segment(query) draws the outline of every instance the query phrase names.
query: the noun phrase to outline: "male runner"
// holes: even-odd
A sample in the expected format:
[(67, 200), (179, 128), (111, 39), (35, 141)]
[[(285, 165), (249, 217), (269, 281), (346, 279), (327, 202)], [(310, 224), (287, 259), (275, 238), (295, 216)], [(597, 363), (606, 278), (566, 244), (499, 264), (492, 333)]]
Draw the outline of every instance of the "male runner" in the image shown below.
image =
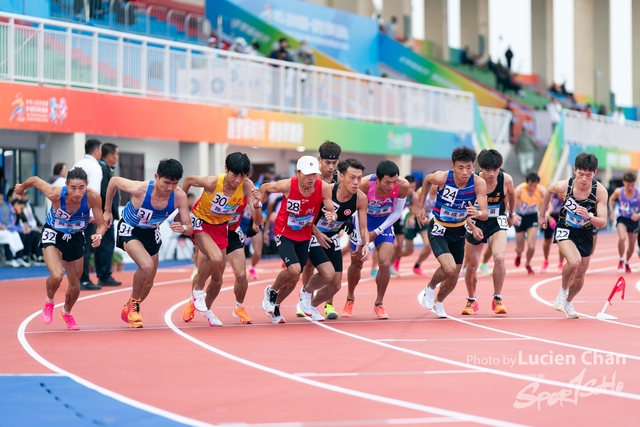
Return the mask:
[(84, 231), (90, 219), (90, 210), (93, 210), (93, 217), (97, 225), (96, 233), (90, 237), (91, 245), (94, 249), (100, 245), (102, 237), (107, 229), (103, 220), (101, 199), (99, 193), (89, 188), (87, 174), (82, 168), (76, 167), (67, 174), (65, 187), (54, 187), (34, 175), (21, 184), (16, 184), (14, 194), (22, 196), (28, 188), (34, 187), (41, 191), (51, 203), (51, 207), (47, 213), (40, 244), (43, 248), (45, 262), (50, 274), (46, 281), (46, 297), (41, 319), (46, 325), (53, 322), (54, 298), (66, 272), (68, 280), (68, 286), (65, 296), (65, 303), (60, 314), (69, 330), (79, 330), (80, 326), (76, 322), (71, 312), (80, 292), (80, 277), (82, 273), (84, 260)]
[(320, 173), (317, 159), (311, 156), (303, 156), (298, 161), (296, 167), (296, 176), (273, 183), (266, 183), (260, 186), (260, 190), (262, 197), (267, 193), (282, 193), (283, 197), (274, 224), (274, 235), (279, 254), (286, 268), (278, 274), (273, 285), (265, 287), (263, 303), (261, 305), (274, 324), (286, 322), (280, 311), (280, 303), (294, 290), (309, 256), (309, 246), (312, 235), (313, 224), (321, 212), (322, 205), (325, 218), (329, 223), (337, 220), (332, 200), (331, 186), (318, 178)]
[[(318, 272), (313, 275), (301, 291), (298, 309), (314, 320), (321, 321), (325, 319), (317, 310), (317, 306), (324, 301), (328, 301), (340, 290), (341, 286), (343, 267), (343, 259), (339, 239), (339, 234), (345, 223), (350, 220), (354, 213), (358, 211), (358, 221), (361, 235), (367, 235), (367, 196), (359, 189), (364, 167), (357, 159), (349, 158), (339, 164), (340, 182), (332, 184), (332, 199), (336, 211), (337, 219), (331, 223), (327, 222), (324, 218), (318, 218), (314, 226), (314, 235), (311, 240), (309, 252), (309, 259)], [(367, 259), (369, 249), (368, 240), (364, 240), (357, 249), (358, 256), (363, 261)]]
[[(433, 212), (433, 217), (429, 222), (429, 240), (434, 254), (440, 264), (425, 289), (422, 299), (423, 306), (429, 310), (435, 309), (436, 317), (447, 318), (442, 304), (444, 300), (455, 288), (464, 259), (466, 230), (464, 226), (469, 218), (483, 220), (488, 219), (488, 212), (485, 181), (474, 174), (474, 164), (476, 156), (475, 150), (463, 146), (452, 150), (452, 169), (448, 171), (438, 171), (428, 175), (424, 181), (418, 207), (418, 219), (421, 224), (428, 223), (425, 215), (424, 202), (433, 185), (437, 186), (437, 196)], [(473, 238), (481, 241), (484, 237), (482, 230), (476, 227), (473, 231)], [(435, 299), (435, 288), (440, 282), (440, 289)], [(478, 210), (474, 205), (477, 198)]]
[(547, 220), (544, 214), (552, 194), (557, 194), (565, 201), (561, 210), (555, 232), (555, 241), (566, 260), (562, 273), (562, 287), (553, 304), (554, 309), (565, 312), (568, 318), (579, 318), (572, 304), (573, 299), (583, 287), (585, 274), (590, 262), (590, 257), (592, 253), (594, 236), (592, 227), (605, 228), (607, 220), (607, 191), (600, 183), (594, 180), (598, 164), (598, 158), (593, 153), (581, 153), (575, 158), (574, 171), (575, 177), (553, 183), (549, 186), (542, 202), (539, 219), (542, 228), (547, 228)]
[[(625, 273), (631, 273), (629, 262), (634, 250), (638, 237), (638, 233), (640, 214), (638, 190), (635, 186), (636, 176), (633, 172), (628, 172), (623, 175), (623, 186), (616, 189), (609, 199), (609, 209), (611, 222), (616, 220), (615, 215), (614, 204), (617, 199), (619, 206), (619, 213), (616, 223), (616, 228), (619, 236), (618, 249), (620, 260), (618, 265), (618, 269), (625, 268)], [(624, 253), (627, 240), (628, 240), (626, 255), (626, 259)]]
[[(183, 173), (182, 165), (176, 159), (163, 159), (159, 163), (154, 179), (147, 181), (136, 181), (114, 176), (109, 182), (104, 205), (110, 207), (117, 188), (132, 195), (124, 210), (118, 226), (117, 246), (127, 252), (139, 268), (134, 275), (131, 295), (129, 301), (125, 304), (121, 313), (122, 320), (128, 323), (131, 328), (142, 328), (143, 324), (140, 312), (140, 304), (150, 293), (158, 266), (158, 254), (162, 241), (159, 227), (177, 208), (180, 218), (189, 218), (187, 195), (178, 185)], [(175, 233), (189, 235), (193, 232), (191, 222), (184, 224), (175, 220), (170, 227)], [(105, 224), (109, 227), (113, 221), (112, 213), (108, 209), (104, 214)]]
[(367, 213), (367, 225), (368, 235), (361, 235), (357, 217), (354, 217), (354, 230), (351, 241), (351, 262), (347, 275), (348, 285), (347, 300), (341, 313), (342, 317), (351, 317), (353, 313), (353, 307), (355, 299), (355, 289), (359, 282), (363, 265), (362, 256), (356, 252), (357, 247), (362, 245), (366, 242), (374, 242), (379, 261), (379, 271), (375, 278), (377, 293), (374, 308), (374, 313), (378, 319), (388, 319), (388, 315), (383, 306), (383, 300), (390, 278), (391, 259), (394, 249), (394, 238), (393, 225), (401, 215), (409, 192), (409, 183), (404, 179), (399, 177), (399, 167), (391, 161), (385, 160), (378, 164), (375, 175), (370, 175), (362, 179), (358, 188), (367, 195), (368, 202)]
[(545, 194), (545, 190), (543, 186), (539, 184), (540, 179), (537, 173), (533, 172), (529, 172), (525, 178), (525, 183), (520, 184), (515, 190), (515, 211), (516, 215), (514, 220), (516, 235), (516, 251), (515, 266), (519, 267), (521, 263), (521, 255), (524, 250), (525, 236), (526, 233), (527, 244), (526, 261), (525, 266), (528, 274), (532, 275), (534, 272), (531, 266), (531, 260), (535, 252), (535, 247), (538, 231), (538, 218), (539, 206)]
[[(193, 307), (207, 318), (210, 326), (222, 326), (222, 322), (212, 312), (211, 307), (222, 286), (222, 278), (226, 263), (226, 249), (228, 245), (228, 223), (243, 203), (245, 195), (252, 195), (250, 205), (255, 208), (260, 202), (259, 195), (254, 198), (251, 191), (255, 188), (251, 180), (246, 179), (251, 169), (250, 161), (245, 153), (235, 152), (228, 155), (225, 160), (225, 174), (204, 176), (187, 176), (184, 180), (182, 189), (186, 194), (192, 186), (203, 188), (203, 192), (192, 208), (191, 221), (194, 230), (192, 238), (199, 251), (197, 262), (198, 271), (192, 282), (192, 293), (190, 302)], [(187, 314), (192, 312), (192, 307), (188, 303), (183, 314), (183, 319), (188, 318)], [(209, 276), (211, 279), (207, 288), (205, 297), (204, 286)]]
[[(465, 282), (468, 293), (468, 299), (465, 307), (462, 311), (462, 315), (472, 315), (480, 308), (476, 298), (477, 276), (478, 261), (485, 243), (489, 243), (493, 255), (494, 265), (492, 276), (494, 289), (492, 304), (492, 309), (495, 314), (506, 314), (507, 310), (502, 303), (502, 297), (501, 293), (506, 273), (504, 258), (507, 244), (507, 229), (512, 226), (515, 198), (513, 180), (509, 174), (500, 171), (503, 161), (502, 155), (495, 149), (481, 150), (478, 156), (478, 165), (481, 170), (478, 176), (485, 180), (486, 186), (488, 210), (488, 217), (487, 221), (468, 219), (467, 224), (468, 230), (466, 236), (467, 243), (465, 248), (466, 264)], [(480, 229), (483, 237), (479, 240), (474, 237), (474, 229)]]

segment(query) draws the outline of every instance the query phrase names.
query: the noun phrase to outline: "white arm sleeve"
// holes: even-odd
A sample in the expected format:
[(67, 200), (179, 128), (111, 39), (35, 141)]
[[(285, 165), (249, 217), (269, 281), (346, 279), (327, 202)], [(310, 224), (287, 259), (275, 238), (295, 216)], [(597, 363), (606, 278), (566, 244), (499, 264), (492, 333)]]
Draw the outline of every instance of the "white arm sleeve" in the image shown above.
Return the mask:
[(381, 230), (385, 230), (387, 228), (391, 226), (400, 218), (406, 202), (406, 198), (398, 198), (393, 211), (385, 220), (379, 227)]

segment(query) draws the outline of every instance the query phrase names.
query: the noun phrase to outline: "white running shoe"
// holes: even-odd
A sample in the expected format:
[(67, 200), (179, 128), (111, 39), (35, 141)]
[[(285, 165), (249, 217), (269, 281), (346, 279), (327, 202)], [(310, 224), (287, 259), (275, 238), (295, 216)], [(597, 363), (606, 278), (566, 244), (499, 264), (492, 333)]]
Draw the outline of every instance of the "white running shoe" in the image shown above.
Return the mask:
[(566, 301), (566, 299), (568, 295), (568, 291), (561, 289), (558, 294), (554, 302), (553, 303), (553, 308), (558, 311), (564, 311), (564, 305)]
[(435, 302), (434, 307), (436, 316), (439, 318), (446, 318), (448, 317), (445, 311), (444, 310), (442, 302)]
[(580, 318), (578, 314), (575, 310), (572, 303), (565, 300), (564, 305), (564, 310), (566, 314), (567, 318), (576, 319)]
[(215, 315), (211, 310), (207, 310), (207, 311), (202, 313), (203, 316), (207, 319), (210, 326), (212, 327), (223, 326), (223, 324)]
[(319, 313), (316, 307), (311, 306), (311, 308), (310, 313), (306, 313), (306, 310), (305, 313), (314, 321), (324, 321), (325, 319), (325, 317)]
[(286, 322), (284, 318), (280, 313), (280, 307), (274, 305), (274, 309), (272, 315), (272, 323), (275, 324), (285, 323)]
[(267, 286), (264, 291), (264, 297), (262, 303), (262, 307), (265, 312), (270, 318), (274, 318), (275, 303), (271, 303), (271, 287)]
[(301, 289), (300, 294), (299, 302), (298, 305), (298, 309), (304, 313), (308, 316), (312, 317), (311, 315), (313, 311), (313, 308), (311, 304), (312, 294)]
[(424, 292), (422, 300), (422, 305), (428, 310), (433, 310), (434, 304), (435, 293), (435, 289), (433, 289), (428, 286), (427, 286), (424, 291)]
[(192, 293), (192, 301), (194, 306), (197, 311), (201, 312), (205, 312), (208, 310), (206, 306), (204, 295), (204, 291), (202, 290), (193, 290)]

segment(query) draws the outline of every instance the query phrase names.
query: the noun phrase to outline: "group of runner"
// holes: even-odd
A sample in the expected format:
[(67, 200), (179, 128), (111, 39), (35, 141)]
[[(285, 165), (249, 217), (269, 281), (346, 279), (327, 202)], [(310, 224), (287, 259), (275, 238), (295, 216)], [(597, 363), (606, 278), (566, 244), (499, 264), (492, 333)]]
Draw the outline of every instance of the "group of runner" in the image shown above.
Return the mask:
[[(121, 312), (121, 319), (134, 329), (143, 327), (140, 305), (150, 293), (158, 266), (158, 254), (161, 243), (160, 224), (172, 216), (171, 230), (191, 237), (197, 249), (190, 298), (183, 312), (183, 321), (190, 322), (199, 311), (212, 327), (223, 325), (211, 309), (221, 289), (227, 259), (235, 275), (234, 289), (236, 302), (231, 314), (243, 324), (253, 323), (243, 304), (248, 286), (244, 248), (245, 234), (258, 234), (263, 221), (262, 205), (275, 193), (279, 202), (274, 208), (273, 234), (284, 267), (271, 285), (265, 287), (262, 308), (273, 323), (286, 323), (280, 306), (303, 278), (296, 313), (316, 321), (354, 315), (355, 292), (370, 251), (377, 255), (376, 296), (372, 312), (377, 319), (388, 319), (383, 300), (391, 278), (397, 271), (401, 257), (413, 253), (413, 240), (419, 233), (425, 244), (412, 271), (422, 277), (421, 263), (432, 251), (440, 266), (432, 275), (421, 297), (423, 306), (441, 318), (447, 317), (442, 303), (456, 286), (462, 265), (468, 296), (462, 315), (471, 315), (479, 309), (476, 293), (478, 268), (486, 272), (488, 258), (494, 258), (492, 310), (497, 314), (508, 313), (501, 297), (506, 273), (505, 258), (508, 227), (516, 226), (516, 266), (520, 265), (526, 236), (525, 268), (532, 275), (531, 261), (539, 225), (545, 232), (543, 272), (547, 269), (551, 239), (558, 243), (563, 284), (553, 306), (571, 318), (579, 317), (571, 302), (582, 287), (594, 244), (595, 230), (607, 226), (607, 200), (613, 221), (614, 202), (619, 201), (620, 266), (627, 268), (637, 238), (639, 211), (635, 175), (626, 173), (623, 186), (611, 195), (595, 179), (598, 161), (594, 154), (581, 153), (575, 158), (574, 177), (542, 187), (535, 172), (526, 175), (526, 182), (514, 188), (512, 176), (501, 171), (503, 157), (496, 149), (483, 150), (476, 156), (480, 172), (475, 174), (476, 152), (467, 146), (453, 149), (451, 170), (429, 173), (417, 191), (413, 177), (401, 178), (398, 166), (387, 159), (379, 163), (374, 174), (364, 175), (365, 166), (354, 157), (340, 161), (341, 149), (335, 142), (327, 141), (319, 147), (319, 157), (303, 156), (297, 162), (294, 177), (256, 186), (248, 177), (252, 166), (246, 154), (237, 152), (227, 155), (224, 175), (186, 176), (180, 189), (183, 167), (175, 158), (162, 160), (152, 181), (137, 181), (116, 177), (110, 180), (105, 205), (109, 207), (117, 189), (132, 194), (117, 228), (117, 245), (126, 251), (137, 265), (131, 293)], [(69, 329), (80, 329), (70, 311), (78, 298), (84, 241), (82, 236), (92, 208), (97, 230), (90, 240), (95, 248), (113, 220), (111, 212), (101, 212), (100, 196), (87, 187), (87, 175), (80, 167), (69, 172), (65, 187), (53, 187), (35, 176), (14, 187), (19, 196), (29, 187), (37, 187), (52, 203), (41, 240), (50, 274), (46, 283), (47, 294), (42, 314), (44, 324), (53, 321), (54, 297), (66, 270), (69, 283), (61, 315)], [(339, 237), (346, 232), (350, 237), (350, 264), (348, 268), (346, 301), (339, 315), (332, 299), (341, 288), (344, 257)], [(201, 196), (189, 211), (187, 193), (192, 186), (202, 188)], [(240, 226), (242, 216), (251, 218), (251, 226), (244, 230)], [(397, 239), (395, 231), (403, 223), (405, 239)], [(489, 244), (483, 257), (483, 245)], [(323, 314), (317, 310), (324, 303)]]

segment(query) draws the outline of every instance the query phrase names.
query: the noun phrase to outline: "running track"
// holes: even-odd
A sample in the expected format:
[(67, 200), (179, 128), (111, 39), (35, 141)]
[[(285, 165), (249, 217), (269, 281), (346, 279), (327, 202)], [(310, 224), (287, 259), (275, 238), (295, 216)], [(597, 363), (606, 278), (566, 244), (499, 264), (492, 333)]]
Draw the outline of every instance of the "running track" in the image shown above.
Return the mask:
[[(617, 295), (607, 311), (620, 319), (606, 322), (594, 319), (620, 274), (617, 268), (617, 235), (602, 233), (583, 290), (573, 303), (582, 319), (572, 321), (550, 307), (561, 283), (555, 269), (558, 248), (552, 247), (550, 272), (539, 275), (542, 253), (540, 239), (533, 262), (537, 275), (527, 276), (523, 267), (514, 268), (514, 242), (509, 242), (503, 300), (510, 314), (498, 317), (491, 312), (491, 277), (480, 277), (478, 287), (480, 309), (473, 317), (459, 315), (467, 297), (462, 279), (444, 305), (450, 319), (438, 319), (418, 303), (418, 295), (428, 281), (410, 272), (416, 253), (401, 263), (401, 278), (392, 279), (384, 303), (391, 320), (375, 321), (372, 310), (376, 291), (367, 266), (357, 293), (353, 318), (317, 323), (295, 317), (296, 291), (283, 304), (284, 325), (272, 325), (260, 307), (264, 287), (271, 283), (280, 268), (280, 261), (263, 261), (259, 267), (260, 280), (251, 283), (245, 304), (255, 323), (241, 326), (231, 315), (233, 300), (231, 269), (227, 268), (223, 290), (213, 308), (225, 326), (211, 329), (200, 314), (188, 325), (180, 317), (189, 293), (191, 267), (159, 269), (155, 286), (142, 308), (145, 329), (133, 330), (120, 320), (120, 310), (129, 295), (132, 272), (117, 273), (123, 287), (83, 293), (73, 311), (82, 331), (66, 331), (56, 306), (53, 325), (43, 325), (39, 318), (44, 296), (44, 278), (0, 281), (2, 300), (0, 332), (0, 425), (196, 425), (313, 427), (323, 426), (427, 425), (444, 423), (500, 425), (559, 425), (568, 422), (585, 425), (635, 425), (640, 399), (640, 331), (638, 258), (633, 256), (634, 273), (625, 275), (627, 290), (624, 302)], [(431, 273), (438, 263), (430, 257), (422, 266)], [(347, 289), (336, 295), (336, 309), (341, 309)], [(65, 283), (58, 292), (56, 303), (62, 302)]]

